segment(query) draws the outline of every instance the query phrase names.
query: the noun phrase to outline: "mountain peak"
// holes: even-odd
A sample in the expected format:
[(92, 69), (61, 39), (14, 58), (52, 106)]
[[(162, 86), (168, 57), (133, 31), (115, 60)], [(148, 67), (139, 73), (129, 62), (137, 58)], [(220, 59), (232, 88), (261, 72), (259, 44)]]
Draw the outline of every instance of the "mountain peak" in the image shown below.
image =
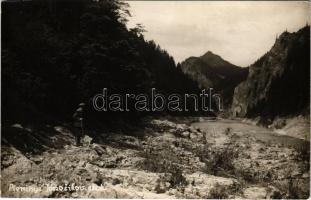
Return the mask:
[(211, 51), (208, 51), (203, 55), (200, 57), (208, 57), (212, 56), (221, 57), (215, 54)]
[(211, 51), (207, 51), (205, 54), (200, 57), (200, 59), (204, 61), (206, 63), (212, 67), (223, 66), (228, 65), (232, 65), (232, 64), (225, 60), (220, 56), (216, 54), (215, 54)]
[(205, 54), (199, 57), (190, 57), (181, 63), (181, 70), (186, 74), (193, 80), (198, 83), (200, 88), (209, 88), (213, 87), (216, 91), (222, 94), (224, 99), (224, 104), (229, 105), (231, 102), (235, 87), (240, 83), (245, 80), (248, 74), (248, 68), (243, 69), (234, 65), (223, 59), (219, 56), (208, 50)]
[(215, 55), (212, 51), (208, 51), (203, 55), (209, 55), (207, 54)]

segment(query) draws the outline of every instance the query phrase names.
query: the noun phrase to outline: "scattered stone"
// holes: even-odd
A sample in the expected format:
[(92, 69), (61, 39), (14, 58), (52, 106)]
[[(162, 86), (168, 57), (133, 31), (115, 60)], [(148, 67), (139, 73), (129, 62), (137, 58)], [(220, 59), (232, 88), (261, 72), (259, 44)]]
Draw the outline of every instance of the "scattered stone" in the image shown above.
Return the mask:
[(302, 176), (302, 178), (309, 178), (310, 177), (310, 173), (308, 171), (306, 174), (305, 172)]
[(92, 143), (91, 142), (93, 139), (87, 135), (85, 135), (82, 139), (82, 144), (88, 146)]
[(11, 127), (13, 128), (24, 129), (24, 127), (20, 124), (13, 124)]
[[(250, 186), (248, 182), (244, 185), (238, 182), (239, 178), (247, 178), (252, 182), (263, 181), (270, 185), (272, 180), (286, 179), (287, 175), (296, 176), (301, 180), (306, 181), (309, 177), (309, 173), (298, 174), (297, 171), (301, 172), (301, 162), (294, 159), (298, 155), (291, 153), (295, 150), (279, 146), (272, 146), (267, 148), (266, 144), (252, 139), (256, 137), (230, 137), (234, 134), (225, 134), (223, 125), (212, 137), (210, 130), (204, 128), (204, 132), (200, 129), (184, 124), (178, 124), (165, 120), (158, 120), (154, 126), (160, 126), (165, 131), (161, 134), (147, 134), (142, 138), (120, 134), (111, 135), (109, 139), (113, 141), (102, 146), (100, 142), (89, 145), (92, 139), (88, 136), (84, 138), (84, 146), (80, 147), (69, 145), (63, 145), (61, 149), (46, 151), (39, 155), (28, 154), (29, 159), (18, 151), (3, 153), (2, 166), (7, 166), (2, 171), (2, 179), (18, 185), (24, 185), (28, 184), (37, 186), (52, 183), (57, 185), (65, 183), (79, 183), (80, 185), (102, 187), (99, 191), (85, 191), (72, 193), (68, 192), (46, 193), (31, 193), (26, 197), (45, 197), (100, 198), (164, 198), (168, 199), (179, 198), (208, 198), (211, 190), (216, 186), (224, 187), (229, 198), (262, 198), (279, 197), (277, 188)], [(232, 168), (241, 173), (232, 175), (230, 171), (226, 169), (223, 173), (214, 173), (209, 168), (209, 162), (214, 161), (225, 162), (214, 157), (222, 154), (216, 155), (215, 151), (223, 151), (225, 160), (233, 157)], [(16, 197), (17, 195), (3, 189), (4, 196)], [(233, 152), (224, 150), (232, 148), (238, 151), (238, 156)], [(148, 129), (148, 133), (154, 133), (158, 128)], [(150, 170), (141, 167), (142, 164), (150, 165)], [(119, 143), (129, 145), (120, 149)], [(41, 177), (40, 182), (31, 177)], [(239, 191), (238, 193), (231, 191), (232, 188)], [(290, 172), (285, 170), (291, 166)], [(26, 198), (25, 194), (19, 195)], [(204, 133), (206, 138), (202, 139)], [(212, 173), (218, 176), (209, 175)], [(243, 132), (238, 135), (243, 136)]]
[(253, 186), (255, 187), (250, 187), (245, 189), (244, 192), (244, 194), (245, 198), (250, 199), (265, 199), (267, 195), (267, 188), (263, 187), (259, 187)]
[(97, 144), (94, 148), (94, 149), (99, 156), (103, 155), (106, 151), (101, 147), (98, 145)]
[(190, 138), (190, 132), (188, 131), (186, 131), (182, 133), (182, 136), (188, 138)]
[(43, 157), (39, 156), (34, 156), (36, 157), (31, 157), (30, 160), (34, 162), (34, 163), (38, 165), (39, 164), (43, 161)]

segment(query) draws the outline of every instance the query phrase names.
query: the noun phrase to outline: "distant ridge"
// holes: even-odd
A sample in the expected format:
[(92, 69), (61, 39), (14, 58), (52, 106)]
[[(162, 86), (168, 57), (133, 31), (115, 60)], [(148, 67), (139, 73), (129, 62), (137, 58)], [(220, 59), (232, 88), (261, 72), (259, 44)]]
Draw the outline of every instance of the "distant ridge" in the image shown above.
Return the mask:
[(190, 57), (182, 62), (180, 66), (183, 72), (189, 76), (192, 80), (196, 81), (201, 89), (205, 88), (209, 88), (213, 87), (218, 93), (222, 94), (224, 100), (224, 104), (227, 105), (231, 104), (234, 89), (237, 85), (246, 79), (248, 72), (248, 68), (242, 68), (232, 64), (219, 56), (208, 50), (205, 54), (199, 57)]

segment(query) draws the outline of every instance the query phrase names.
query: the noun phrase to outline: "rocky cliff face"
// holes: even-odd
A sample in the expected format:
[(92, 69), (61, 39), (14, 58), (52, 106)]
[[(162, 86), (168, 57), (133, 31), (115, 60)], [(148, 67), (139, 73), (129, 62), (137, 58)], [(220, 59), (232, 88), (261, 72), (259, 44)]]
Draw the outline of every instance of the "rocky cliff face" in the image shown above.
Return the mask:
[(243, 117), (254, 117), (261, 116), (268, 117), (283, 116), (295, 114), (299, 114), (309, 109), (309, 101), (310, 95), (309, 91), (310, 71), (310, 27), (307, 26), (294, 33), (284, 32), (276, 40), (270, 51), (269, 51), (253, 64), (249, 68), (249, 73), (247, 79), (235, 88), (232, 106), (232, 111), (234, 116)]
[(231, 103), (234, 89), (237, 85), (246, 79), (248, 72), (248, 68), (241, 68), (230, 63), (219, 56), (212, 53), (209, 51), (200, 57), (191, 57), (187, 59), (181, 63), (181, 68), (183, 72), (189, 76), (192, 80), (196, 81), (201, 89), (206, 88), (213, 88), (219, 93), (223, 96), (224, 104), (227, 105)]

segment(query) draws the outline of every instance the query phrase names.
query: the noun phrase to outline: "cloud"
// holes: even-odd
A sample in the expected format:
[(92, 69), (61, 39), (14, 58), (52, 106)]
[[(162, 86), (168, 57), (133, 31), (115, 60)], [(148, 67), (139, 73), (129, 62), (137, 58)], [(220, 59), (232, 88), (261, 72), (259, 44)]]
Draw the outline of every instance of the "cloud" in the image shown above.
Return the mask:
[(198, 56), (202, 55), (209, 50), (221, 56), (234, 64), (242, 66), (247, 66), (251, 64), (271, 48), (275, 40), (276, 35), (281, 33), (287, 29), (289, 31), (296, 31), (305, 25), (309, 20), (309, 2), (276, 1), (203, 1), (129, 1), (130, 6), (130, 10), (133, 16), (129, 21), (128, 27), (132, 27), (137, 23), (142, 23), (145, 27), (147, 31), (145, 35), (146, 39), (155, 40), (161, 47), (165, 49), (174, 57), (175, 61), (180, 62), (190, 56)]

